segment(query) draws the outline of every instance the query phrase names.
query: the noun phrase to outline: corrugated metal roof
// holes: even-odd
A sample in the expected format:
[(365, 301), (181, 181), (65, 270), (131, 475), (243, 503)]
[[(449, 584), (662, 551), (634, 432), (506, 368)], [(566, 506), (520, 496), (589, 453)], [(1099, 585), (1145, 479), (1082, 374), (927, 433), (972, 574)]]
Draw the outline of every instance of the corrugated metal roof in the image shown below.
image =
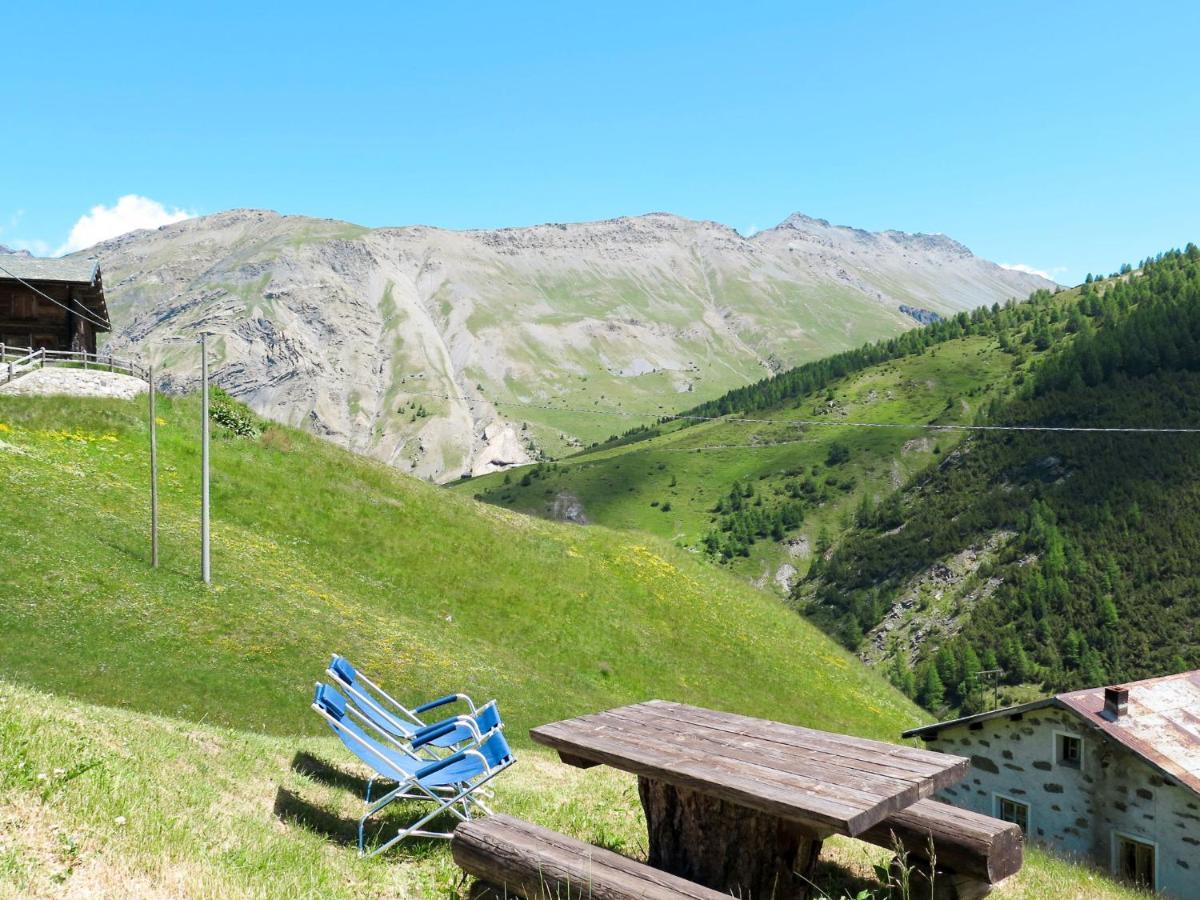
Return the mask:
[(1104, 686), (1061, 694), (1018, 706), (1012, 706), (906, 731), (903, 736), (931, 737), (940, 731), (995, 717), (1018, 714), (1047, 706), (1055, 706), (1068, 710), (1165, 773), (1200, 794), (1200, 669), (1123, 684), (1129, 690), (1127, 713), (1116, 720), (1104, 713)]
[(1118, 719), (1111, 719), (1104, 714), (1104, 687), (1099, 687), (1058, 695), (1057, 700), (1113, 739), (1144, 758), (1166, 773), (1200, 793), (1200, 669), (1126, 684), (1129, 690), (1127, 712)]
[(16, 254), (0, 254), (0, 267), (7, 271), (0, 271), (0, 280), (7, 281), (16, 278), (32, 281), (47, 281), (84, 284), (90, 285), (95, 281), (99, 268), (98, 260), (80, 257), (50, 258), (33, 257)]

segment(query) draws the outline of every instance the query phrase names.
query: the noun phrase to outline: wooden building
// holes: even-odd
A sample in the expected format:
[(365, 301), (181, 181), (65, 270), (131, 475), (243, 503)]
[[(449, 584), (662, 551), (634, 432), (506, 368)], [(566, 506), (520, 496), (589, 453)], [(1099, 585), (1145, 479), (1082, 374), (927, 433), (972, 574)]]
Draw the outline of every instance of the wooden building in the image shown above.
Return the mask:
[(97, 332), (111, 331), (99, 264), (95, 259), (72, 258), (52, 259), (4, 253), (0, 259), (0, 342), (9, 346), (97, 352)]

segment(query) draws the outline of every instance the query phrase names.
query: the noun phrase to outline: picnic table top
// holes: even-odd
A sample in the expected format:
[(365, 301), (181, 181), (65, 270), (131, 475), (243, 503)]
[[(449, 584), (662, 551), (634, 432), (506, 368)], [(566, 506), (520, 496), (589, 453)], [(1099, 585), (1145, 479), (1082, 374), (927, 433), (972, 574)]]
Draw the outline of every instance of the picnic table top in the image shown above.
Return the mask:
[(583, 767), (602, 764), (715, 797), (822, 831), (855, 836), (892, 814), (966, 777), (970, 764), (967, 758), (658, 700), (653, 700), (532, 728), (532, 740), (557, 750), (564, 762)]

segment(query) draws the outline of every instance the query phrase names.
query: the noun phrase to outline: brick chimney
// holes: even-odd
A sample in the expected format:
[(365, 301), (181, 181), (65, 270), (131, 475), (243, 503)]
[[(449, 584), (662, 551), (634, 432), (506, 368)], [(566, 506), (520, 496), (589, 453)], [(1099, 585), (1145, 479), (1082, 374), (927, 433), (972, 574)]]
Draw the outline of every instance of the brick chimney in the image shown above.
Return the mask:
[(1104, 690), (1104, 716), (1113, 721), (1118, 720), (1126, 715), (1129, 695), (1129, 688), (1123, 685), (1107, 686)]

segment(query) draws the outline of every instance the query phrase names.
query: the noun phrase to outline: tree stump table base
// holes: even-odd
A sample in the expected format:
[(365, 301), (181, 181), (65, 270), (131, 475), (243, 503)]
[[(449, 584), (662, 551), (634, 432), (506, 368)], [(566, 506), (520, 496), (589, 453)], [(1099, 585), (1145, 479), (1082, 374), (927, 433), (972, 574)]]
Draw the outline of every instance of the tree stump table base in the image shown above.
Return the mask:
[(810, 896), (813, 870), (821, 848), (822, 838), (801, 825), (710, 796), (645, 777), (639, 777), (639, 794), (647, 819), (650, 866), (745, 900), (804, 900)]

